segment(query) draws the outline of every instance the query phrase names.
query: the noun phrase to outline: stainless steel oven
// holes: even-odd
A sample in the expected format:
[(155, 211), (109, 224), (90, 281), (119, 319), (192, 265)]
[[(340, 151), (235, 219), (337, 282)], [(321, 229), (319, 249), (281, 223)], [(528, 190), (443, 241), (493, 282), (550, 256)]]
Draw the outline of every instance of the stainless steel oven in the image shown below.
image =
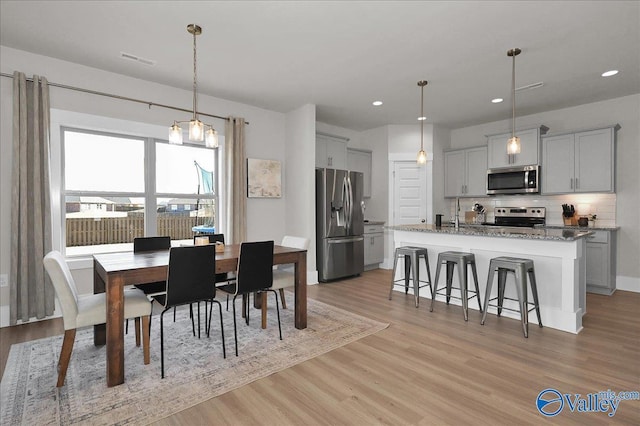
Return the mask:
[(539, 165), (530, 165), (510, 168), (490, 169), (487, 172), (487, 194), (514, 194), (539, 193)]

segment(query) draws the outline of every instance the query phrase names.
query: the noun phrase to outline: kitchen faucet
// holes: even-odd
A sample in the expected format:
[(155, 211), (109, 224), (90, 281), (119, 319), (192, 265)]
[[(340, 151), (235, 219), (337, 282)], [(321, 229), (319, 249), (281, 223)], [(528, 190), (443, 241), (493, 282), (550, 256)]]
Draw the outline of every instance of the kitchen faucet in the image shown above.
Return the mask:
[(458, 229), (459, 227), (459, 216), (460, 206), (459, 199), (457, 196), (456, 200), (455, 217), (455, 224), (454, 222), (455, 229)]

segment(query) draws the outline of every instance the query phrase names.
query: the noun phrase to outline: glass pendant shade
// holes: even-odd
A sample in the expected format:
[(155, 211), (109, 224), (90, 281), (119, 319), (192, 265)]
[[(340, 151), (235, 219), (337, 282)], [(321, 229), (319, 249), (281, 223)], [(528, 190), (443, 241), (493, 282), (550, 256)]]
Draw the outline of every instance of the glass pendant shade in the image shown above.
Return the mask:
[(174, 144), (182, 144), (183, 140), (182, 134), (182, 130), (178, 124), (174, 123), (170, 128), (169, 135), (169, 143)]
[(192, 119), (189, 123), (189, 141), (197, 141), (199, 142), (204, 140), (204, 126), (201, 120), (196, 119)]
[(512, 136), (508, 141), (507, 148), (507, 154), (511, 155), (512, 154), (519, 154), (521, 151), (521, 147), (520, 138), (516, 136)]
[(213, 128), (209, 128), (206, 132), (205, 143), (207, 148), (218, 148), (219, 144), (218, 141), (218, 137), (217, 133)]
[(420, 164), (426, 164), (427, 160), (427, 156), (426, 152), (422, 149), (418, 152), (417, 159), (417, 163)]

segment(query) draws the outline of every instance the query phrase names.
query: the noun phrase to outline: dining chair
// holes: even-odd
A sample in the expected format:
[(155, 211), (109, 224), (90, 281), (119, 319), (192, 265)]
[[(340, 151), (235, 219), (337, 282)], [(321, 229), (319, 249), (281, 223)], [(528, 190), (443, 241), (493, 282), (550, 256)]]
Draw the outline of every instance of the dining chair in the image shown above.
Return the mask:
[[(63, 386), (75, 339), (76, 332), (78, 328), (106, 323), (106, 293), (86, 295), (79, 295), (73, 277), (65, 260), (61, 253), (57, 251), (51, 251), (43, 259), (44, 266), (53, 284), (62, 312), (65, 333), (58, 363), (58, 374), (57, 387)], [(133, 287), (124, 291), (124, 318), (135, 318), (137, 325), (142, 320), (143, 360), (145, 365), (150, 363), (149, 342), (149, 324), (151, 312), (151, 304), (143, 292)], [(136, 345), (140, 346), (139, 331), (140, 327), (136, 326)]]
[[(229, 294), (234, 296), (232, 303), (233, 307), (235, 350), (236, 356), (238, 356), (238, 348), (236, 315), (235, 302), (238, 294), (248, 299), (249, 293), (256, 293), (255, 297), (262, 297), (262, 293), (269, 291), (273, 293), (276, 299), (279, 333), (280, 340), (282, 340), (282, 335), (278, 303), (278, 293), (271, 289), (273, 282), (273, 263), (274, 241), (262, 241), (258, 242), (247, 242), (241, 243), (235, 282), (227, 285), (220, 286), (219, 289)], [(243, 304), (246, 323), (249, 324), (249, 314), (250, 308), (248, 302)]]
[[(136, 253), (159, 250), (168, 250), (171, 246), (171, 236), (155, 236), (153, 237), (135, 237), (133, 243), (133, 252)], [(152, 296), (166, 292), (166, 281), (160, 281), (134, 286), (146, 294), (152, 303)], [(128, 319), (125, 325), (125, 333), (128, 333)], [(174, 314), (174, 321), (175, 319), (175, 312)]]
[[(165, 378), (164, 357), (164, 331), (163, 316), (169, 309), (188, 304), (191, 305), (203, 301), (210, 303), (208, 321), (205, 316), (205, 329), (208, 338), (210, 332), (213, 303), (218, 304), (220, 315), (220, 325), (222, 341), (223, 357), (226, 358), (226, 353), (221, 304), (215, 300), (216, 286), (211, 284), (215, 279), (215, 247), (211, 245), (188, 247), (174, 247), (170, 249), (166, 287), (166, 293), (153, 296), (156, 301), (164, 308), (160, 316), (161, 377)], [(198, 327), (200, 330), (200, 317), (198, 304)], [(192, 314), (192, 328), (194, 319)]]
[[(293, 266), (289, 264), (279, 265), (273, 270), (273, 284), (272, 289), (279, 291), (283, 309), (287, 309), (284, 288), (295, 286), (295, 271)], [(284, 236), (281, 243), (282, 246), (307, 250), (310, 242), (308, 238), (293, 236)]]

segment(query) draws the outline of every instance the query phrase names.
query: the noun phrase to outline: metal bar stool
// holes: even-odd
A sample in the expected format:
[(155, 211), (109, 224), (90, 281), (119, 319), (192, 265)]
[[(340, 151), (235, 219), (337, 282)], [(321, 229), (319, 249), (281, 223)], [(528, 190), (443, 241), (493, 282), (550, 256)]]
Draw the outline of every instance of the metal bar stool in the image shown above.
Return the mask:
[[(419, 289), (423, 287), (429, 286), (431, 291), (431, 280), (430, 269), (428, 259), (428, 253), (426, 248), (406, 246), (404, 247), (399, 247), (395, 249), (395, 255), (391, 286), (388, 300), (392, 299), (393, 290), (396, 285), (404, 285), (406, 295), (408, 292), (410, 275), (412, 275), (413, 286), (416, 309), (419, 304)], [(403, 278), (395, 280), (397, 263), (400, 256), (404, 256), (404, 264), (405, 270)], [(428, 277), (428, 281), (420, 280), (419, 273), (419, 259), (423, 257)], [(404, 280), (404, 284), (397, 283)], [(421, 286), (420, 283), (428, 283)], [(410, 273), (413, 267), (413, 274)]]
[[(518, 312), (518, 310), (503, 307), (503, 303), (504, 299), (515, 301), (519, 302), (519, 309), (524, 336), (526, 339), (528, 336), (528, 313), (535, 309), (538, 319), (539, 327), (543, 327), (541, 320), (535, 275), (534, 266), (534, 262), (528, 259), (509, 257), (497, 257), (490, 260), (488, 279), (486, 290), (484, 312), (482, 317), (481, 324), (484, 325), (487, 313), (487, 306), (497, 307), (497, 315), (500, 316), (503, 309)], [(509, 272), (514, 273), (518, 300), (504, 296), (507, 274)], [(493, 283), (494, 273), (497, 268), (498, 274), (498, 296), (493, 298), (489, 299)], [(527, 281), (527, 274), (528, 274), (534, 302), (528, 302)], [(496, 300), (498, 301), (497, 305), (489, 303)], [(533, 307), (529, 309), (529, 305), (533, 305)]]
[[(474, 297), (478, 298), (478, 304), (481, 313), (483, 311), (478, 284), (477, 273), (474, 254), (465, 252), (448, 251), (439, 253), (438, 258), (438, 266), (436, 272), (435, 284), (433, 290), (430, 311), (432, 312), (436, 296), (439, 294), (437, 289), (440, 271), (442, 264), (446, 263), (446, 286), (444, 290), (446, 291), (446, 304), (448, 305), (451, 297), (462, 300), (464, 320), (468, 321), (468, 300)], [(468, 265), (471, 266), (475, 286), (475, 290), (468, 290), (467, 279), (467, 273)], [(460, 288), (452, 287), (454, 265), (458, 265), (458, 271), (460, 284)], [(459, 298), (451, 295), (452, 288), (459, 290), (461, 295)], [(472, 293), (471, 297), (468, 293)]]

